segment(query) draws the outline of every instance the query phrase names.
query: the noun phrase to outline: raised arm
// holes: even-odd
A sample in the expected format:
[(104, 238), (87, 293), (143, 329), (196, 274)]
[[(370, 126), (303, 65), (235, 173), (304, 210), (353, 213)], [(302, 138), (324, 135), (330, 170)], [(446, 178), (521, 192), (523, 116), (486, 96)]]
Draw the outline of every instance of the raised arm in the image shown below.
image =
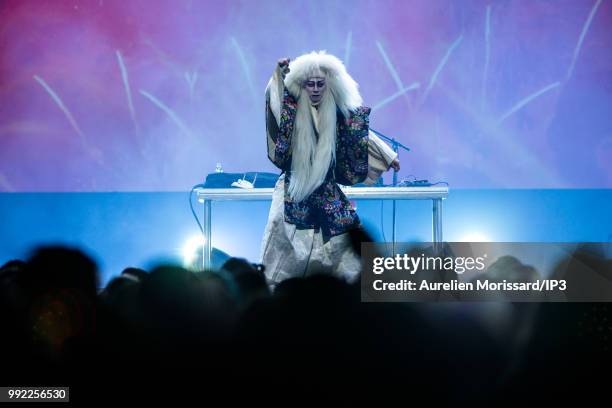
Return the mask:
[(266, 89), (266, 125), (268, 157), (276, 166), (282, 170), (290, 170), (291, 166), (291, 140), (297, 107), (297, 101), (286, 90), (284, 86), (284, 77), (289, 71), (289, 59), (282, 59), (278, 61), (277, 66), (270, 80)]

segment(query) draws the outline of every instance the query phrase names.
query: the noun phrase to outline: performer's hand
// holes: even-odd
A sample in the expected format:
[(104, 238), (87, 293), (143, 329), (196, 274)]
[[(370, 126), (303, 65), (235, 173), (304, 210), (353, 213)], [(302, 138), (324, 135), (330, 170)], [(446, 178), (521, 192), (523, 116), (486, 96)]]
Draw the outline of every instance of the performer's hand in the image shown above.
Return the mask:
[(400, 163), (398, 159), (395, 159), (390, 165), (395, 171), (399, 171), (400, 169)]
[(283, 79), (284, 79), (286, 75), (290, 72), (289, 68), (290, 58), (282, 58), (278, 60), (277, 65), (278, 63), (278, 68), (281, 74)]

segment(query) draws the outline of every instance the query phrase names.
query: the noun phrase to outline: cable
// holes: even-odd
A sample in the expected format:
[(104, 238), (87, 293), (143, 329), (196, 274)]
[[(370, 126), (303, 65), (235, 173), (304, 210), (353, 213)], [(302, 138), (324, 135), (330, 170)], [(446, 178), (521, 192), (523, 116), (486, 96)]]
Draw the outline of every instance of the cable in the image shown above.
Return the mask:
[(204, 184), (197, 184), (192, 187), (192, 188), (189, 194), (189, 203), (191, 211), (195, 219), (202, 234), (203, 237), (204, 235), (204, 231), (199, 219), (194, 209), (193, 204), (193, 200), (192, 196), (194, 191), (199, 188), (204, 188)]
[(417, 179), (415, 175), (411, 174), (409, 175), (404, 177), (398, 184), (401, 184), (402, 182), (406, 182), (408, 177), (413, 177), (413, 180), (411, 181), (416, 181)]
[[(380, 226), (383, 242), (387, 242), (385, 233), (384, 216), (384, 206), (385, 200), (380, 200), (381, 205), (380, 206)], [(413, 182), (417, 180), (416, 176), (411, 174), (403, 178), (397, 185), (400, 186), (407, 181), (408, 177), (413, 177)], [(443, 184), (449, 186), (448, 182), (441, 181), (439, 182), (429, 184), (429, 186), (433, 186)], [(384, 185), (384, 187), (388, 187), (393, 185)]]

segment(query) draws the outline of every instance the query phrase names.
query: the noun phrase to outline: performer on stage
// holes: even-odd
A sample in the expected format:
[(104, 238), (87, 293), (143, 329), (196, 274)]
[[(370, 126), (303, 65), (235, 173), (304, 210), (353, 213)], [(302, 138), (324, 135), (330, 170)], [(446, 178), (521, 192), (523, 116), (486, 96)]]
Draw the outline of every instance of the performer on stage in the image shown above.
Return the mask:
[(265, 266), (268, 281), (272, 286), (287, 278), (305, 276), (317, 272), (328, 272), (351, 281), (358, 277), (361, 260), (352, 248), (347, 231), (360, 227), (360, 221), (351, 204), (337, 185), (370, 184), (376, 182), (382, 173), (392, 166), (399, 171), (398, 154), (369, 130), (369, 118), (370, 108), (363, 106), (358, 86), (339, 59), (322, 51), (303, 55), (291, 62), (287, 58), (279, 60), (266, 89), (266, 118), (268, 157), (282, 172), (274, 190), (271, 208), (262, 244), (262, 262)]

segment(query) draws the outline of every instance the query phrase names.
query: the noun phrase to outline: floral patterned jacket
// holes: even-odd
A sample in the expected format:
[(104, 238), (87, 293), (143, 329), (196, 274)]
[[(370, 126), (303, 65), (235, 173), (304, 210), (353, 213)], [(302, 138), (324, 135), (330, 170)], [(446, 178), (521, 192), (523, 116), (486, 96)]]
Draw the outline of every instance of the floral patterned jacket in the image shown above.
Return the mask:
[(351, 204), (339, 187), (337, 183), (344, 185), (353, 185), (364, 181), (368, 173), (368, 136), (370, 107), (360, 107), (351, 113), (347, 120), (338, 109), (337, 114), (336, 160), (330, 167), (324, 182), (308, 197), (301, 202), (293, 202), (288, 193), (288, 187), (291, 180), (291, 141), (297, 109), (297, 100), (285, 90), (280, 111), (279, 125), (272, 115), (268, 100), (266, 104), (266, 123), (268, 135), (268, 155), (271, 161), (285, 173), (284, 217), (286, 222), (293, 224), (300, 229), (313, 229), (322, 231), (324, 240), (343, 233), (360, 225), (360, 220)]

